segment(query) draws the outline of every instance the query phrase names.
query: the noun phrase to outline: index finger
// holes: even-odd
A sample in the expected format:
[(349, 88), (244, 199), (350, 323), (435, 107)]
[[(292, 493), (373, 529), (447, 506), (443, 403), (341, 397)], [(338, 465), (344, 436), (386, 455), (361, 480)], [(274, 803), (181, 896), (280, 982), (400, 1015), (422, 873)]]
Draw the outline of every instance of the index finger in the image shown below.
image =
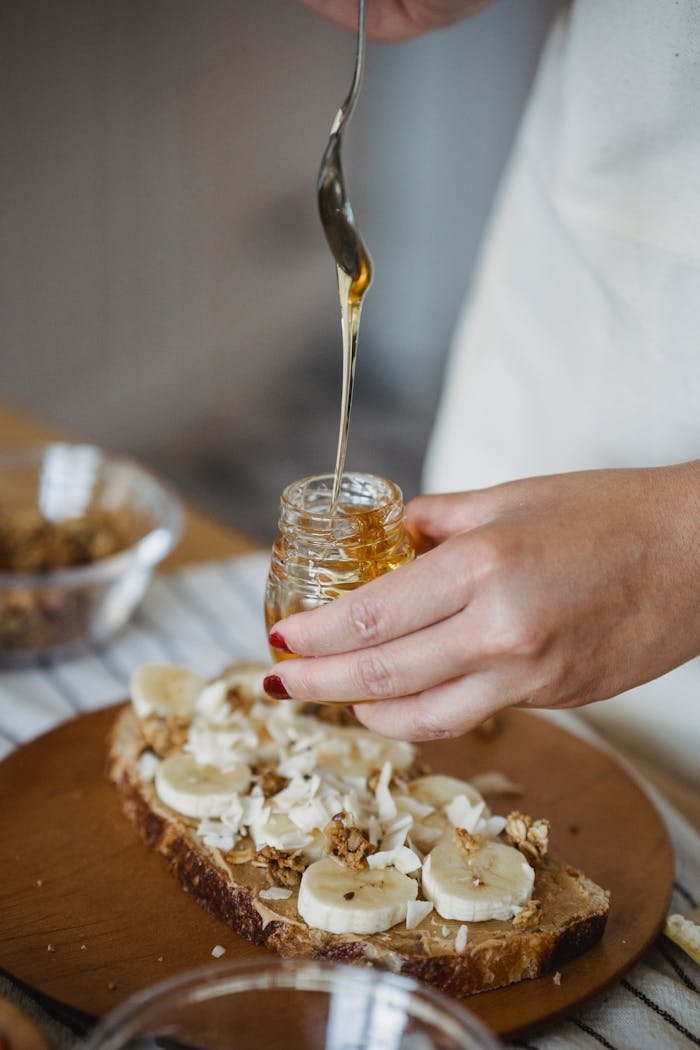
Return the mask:
[(290, 652), (303, 656), (318, 656), (348, 652), (403, 636), (451, 616), (466, 605), (471, 591), (471, 581), (465, 557), (455, 556), (455, 537), (418, 558), (317, 609), (297, 613), (278, 622), (270, 631), (271, 645), (282, 640)]

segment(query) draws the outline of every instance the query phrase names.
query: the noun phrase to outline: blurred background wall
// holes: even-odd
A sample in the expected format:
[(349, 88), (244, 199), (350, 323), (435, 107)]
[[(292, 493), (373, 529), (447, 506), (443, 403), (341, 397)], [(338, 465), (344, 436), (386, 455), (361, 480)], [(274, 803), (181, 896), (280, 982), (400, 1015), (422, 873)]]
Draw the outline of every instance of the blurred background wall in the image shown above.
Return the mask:
[[(191, 497), (266, 541), (274, 531), (279, 491), (290, 479), (333, 467), (339, 406), (341, 349), (334, 272), (316, 214), (315, 177), (332, 118), (350, 83), (354, 40), (289, 0), (1, 0), (0, 13), (0, 367), (2, 394), (107, 446), (137, 456), (168, 476)], [(470, 283), (477, 247), (556, 2), (552, 0), (498, 0), (484, 14), (453, 29), (402, 45), (370, 45), (364, 93), (343, 151), (354, 209), (374, 258), (377, 278), (365, 306), (348, 466), (395, 477), (409, 498), (419, 488), (420, 468), (454, 320)]]

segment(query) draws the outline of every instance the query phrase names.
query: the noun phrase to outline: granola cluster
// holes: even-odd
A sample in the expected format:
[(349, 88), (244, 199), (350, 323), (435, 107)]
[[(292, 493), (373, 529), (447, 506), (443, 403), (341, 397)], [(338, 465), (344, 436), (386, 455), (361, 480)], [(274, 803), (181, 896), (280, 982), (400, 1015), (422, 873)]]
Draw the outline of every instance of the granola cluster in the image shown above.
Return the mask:
[(49, 574), (55, 571), (90, 564), (126, 549), (133, 541), (134, 523), (126, 513), (92, 509), (84, 517), (58, 522), (49, 521), (35, 508), (0, 511), (0, 572), (46, 576), (46, 585), (39, 588), (23, 586), (19, 577), (16, 587), (6, 588), (0, 599), (0, 649), (9, 652), (32, 652), (77, 642), (82, 638), (90, 618), (95, 595), (88, 587), (67, 590), (64, 586), (52, 585)]
[(460, 850), (468, 856), (477, 853), (482, 847), (485, 841), (483, 836), (472, 834), (463, 828), (454, 828), (454, 838)]
[(265, 798), (269, 798), (275, 795), (286, 787), (289, 783), (289, 779), (280, 774), (277, 768), (273, 766), (265, 766), (259, 768), (257, 772), (257, 782)]
[(537, 867), (547, 854), (550, 826), (549, 821), (544, 819), (535, 819), (518, 811), (514, 811), (507, 817), (504, 832), (508, 843), (518, 849), (533, 867)]
[(162, 759), (181, 750), (188, 737), (190, 722), (188, 718), (171, 715), (166, 718), (153, 715), (141, 719), (141, 728), (144, 739), (147, 745), (158, 757)]
[(515, 929), (523, 930), (535, 924), (539, 921), (542, 911), (542, 905), (540, 900), (533, 899), (512, 919), (512, 924)]
[(281, 850), (266, 844), (256, 853), (253, 862), (254, 866), (266, 868), (269, 881), (274, 885), (295, 889), (298, 885), (307, 864), (302, 849), (290, 851)]
[(355, 823), (351, 815), (342, 812), (335, 815), (324, 829), (324, 838), (327, 853), (341, 861), (345, 866), (356, 870), (367, 867), (366, 857), (373, 854), (378, 850), (376, 846), (372, 844), (364, 833)]
[(132, 541), (132, 522), (127, 513), (92, 509), (84, 517), (56, 522), (47, 520), (37, 508), (29, 508), (0, 513), (0, 572), (45, 573), (59, 569), (88, 564), (126, 549)]

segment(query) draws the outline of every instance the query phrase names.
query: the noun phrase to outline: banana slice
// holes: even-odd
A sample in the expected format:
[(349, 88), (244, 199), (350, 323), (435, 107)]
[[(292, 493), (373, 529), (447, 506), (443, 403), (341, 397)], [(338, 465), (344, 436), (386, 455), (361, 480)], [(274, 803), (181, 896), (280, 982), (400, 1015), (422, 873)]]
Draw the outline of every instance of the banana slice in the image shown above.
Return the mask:
[(410, 794), (419, 801), (433, 806), (437, 809), (442, 808), (459, 795), (465, 795), (470, 803), (474, 805), (484, 801), (480, 793), (468, 782), (446, 775), (434, 774), (420, 777), (410, 782), (409, 787)]
[(434, 903), (437, 912), (444, 918), (466, 922), (492, 919), (507, 920), (513, 917), (530, 898), (534, 881), (534, 871), (519, 851), (501, 843), (485, 840), (479, 848), (467, 854), (457, 843), (451, 831), (444, 836), (423, 863), (422, 884), (424, 895)]
[(265, 664), (255, 661), (240, 661), (227, 667), (218, 677), (231, 690), (242, 700), (261, 700), (266, 701), (270, 699), (264, 691), (262, 685), (264, 678), (269, 671), (269, 664)]
[(451, 823), (445, 812), (445, 807), (462, 794), (471, 805), (484, 804), (483, 817), (490, 817), (490, 812), (479, 792), (470, 783), (445, 775), (435, 774), (417, 778), (409, 783), (408, 790), (411, 796), (420, 803), (434, 807), (434, 812), (421, 819), (417, 819), (411, 830), (411, 838), (422, 852), (428, 852), (434, 847)]
[(346, 933), (369, 934), (385, 931), (406, 919), (408, 903), (417, 899), (418, 886), (417, 881), (391, 867), (377, 871), (369, 870), (350, 870), (327, 857), (310, 865), (303, 874), (299, 890), (298, 911), (308, 925), (331, 933)]
[(152, 715), (167, 717), (172, 715), (186, 717), (192, 713), (197, 699), (208, 683), (202, 676), (182, 666), (171, 664), (145, 664), (136, 669), (132, 675), (130, 687), (132, 702), (137, 715), (142, 718)]
[(371, 731), (354, 727), (333, 727), (316, 746), (316, 756), (317, 766), (341, 775), (364, 777), (381, 768), (388, 761), (395, 772), (405, 769), (413, 762), (415, 751), (410, 743), (381, 737)]
[(241, 762), (224, 771), (213, 765), (200, 765), (191, 754), (177, 753), (167, 758), (159, 765), (155, 778), (156, 791), (161, 801), (185, 816), (203, 818), (221, 816), (232, 802), (232, 795), (247, 792), (250, 785), (251, 773), (249, 766)]

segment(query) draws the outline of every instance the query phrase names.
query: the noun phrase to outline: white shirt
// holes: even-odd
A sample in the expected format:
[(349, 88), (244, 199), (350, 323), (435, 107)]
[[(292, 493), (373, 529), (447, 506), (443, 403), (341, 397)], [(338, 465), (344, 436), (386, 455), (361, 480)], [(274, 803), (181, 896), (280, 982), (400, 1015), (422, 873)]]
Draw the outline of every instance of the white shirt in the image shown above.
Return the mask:
[[(477, 488), (519, 477), (598, 467), (664, 465), (700, 457), (700, 0), (577, 0), (553, 27), (490, 227), (474, 292), (460, 319), (446, 376), (444, 392), (426, 463), (425, 486), (428, 492)], [(654, 682), (583, 711), (600, 727), (700, 781), (700, 659)]]

